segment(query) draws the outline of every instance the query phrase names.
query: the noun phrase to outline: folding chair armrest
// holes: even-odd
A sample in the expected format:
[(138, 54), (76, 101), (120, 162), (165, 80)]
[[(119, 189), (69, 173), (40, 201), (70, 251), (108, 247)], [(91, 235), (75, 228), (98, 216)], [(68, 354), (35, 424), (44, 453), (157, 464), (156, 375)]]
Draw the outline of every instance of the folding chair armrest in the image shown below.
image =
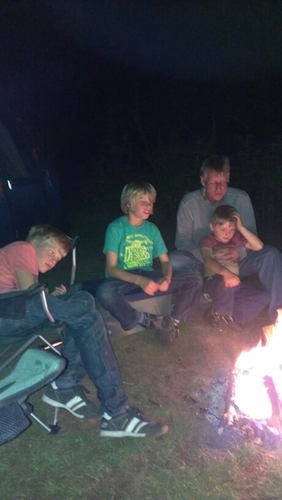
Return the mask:
[(24, 296), (26, 298), (30, 297), (41, 292), (43, 289), (44, 291), (44, 285), (40, 284), (41, 283), (36, 283), (27, 289), (13, 292), (11, 292), (0, 294), (0, 301), (8, 299), (12, 299), (16, 297)]
[(42, 307), (47, 317), (51, 323), (55, 323), (55, 320), (51, 314), (48, 307), (46, 297), (44, 284), (36, 283), (27, 289), (14, 292), (4, 293), (6, 294), (0, 294), (0, 301), (6, 300), (12, 300), (16, 298), (21, 297), (25, 299), (29, 298), (37, 294), (40, 294)]

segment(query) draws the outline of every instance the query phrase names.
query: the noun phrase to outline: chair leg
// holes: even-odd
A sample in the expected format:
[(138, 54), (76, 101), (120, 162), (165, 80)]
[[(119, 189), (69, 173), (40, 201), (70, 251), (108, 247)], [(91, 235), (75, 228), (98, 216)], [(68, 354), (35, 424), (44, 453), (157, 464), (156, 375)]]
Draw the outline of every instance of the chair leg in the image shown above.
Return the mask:
[[(42, 426), (48, 433), (49, 434), (56, 434), (59, 432), (60, 428), (59, 424), (58, 424), (57, 420), (54, 416), (54, 423), (51, 425), (47, 425), (32, 412), (29, 415), (29, 416)], [(56, 421), (56, 423), (55, 424), (55, 419)]]

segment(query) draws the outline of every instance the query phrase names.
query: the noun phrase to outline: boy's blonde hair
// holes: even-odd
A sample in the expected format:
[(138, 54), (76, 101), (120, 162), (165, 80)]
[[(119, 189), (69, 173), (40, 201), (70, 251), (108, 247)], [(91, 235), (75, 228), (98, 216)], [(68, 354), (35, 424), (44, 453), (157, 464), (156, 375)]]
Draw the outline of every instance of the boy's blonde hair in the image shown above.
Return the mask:
[(26, 239), (27, 242), (34, 240), (40, 245), (46, 243), (51, 242), (52, 240), (59, 244), (60, 246), (66, 254), (69, 252), (70, 246), (70, 238), (59, 230), (50, 225), (40, 224), (42, 225), (36, 225), (31, 228)]
[(141, 181), (135, 181), (125, 185), (122, 191), (121, 196), (121, 209), (124, 214), (128, 214), (130, 205), (134, 206), (137, 198), (147, 195), (152, 202), (154, 203), (156, 199), (156, 191), (154, 187), (149, 183)]
[(236, 219), (233, 215), (239, 215), (238, 211), (232, 206), (228, 205), (221, 205), (216, 208), (213, 213), (211, 219), (211, 223), (214, 224), (222, 224), (226, 222), (229, 222), (236, 223)]

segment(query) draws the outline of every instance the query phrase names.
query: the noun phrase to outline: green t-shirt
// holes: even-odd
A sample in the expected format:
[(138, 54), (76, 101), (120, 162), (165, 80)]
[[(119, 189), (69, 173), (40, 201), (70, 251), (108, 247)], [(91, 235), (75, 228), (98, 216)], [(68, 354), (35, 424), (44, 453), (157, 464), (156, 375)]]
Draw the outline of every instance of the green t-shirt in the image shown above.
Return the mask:
[(103, 252), (111, 251), (118, 255), (117, 266), (122, 269), (127, 270), (140, 269), (148, 271), (153, 270), (153, 259), (167, 253), (167, 248), (159, 230), (156, 225), (148, 221), (144, 221), (142, 225), (137, 227), (130, 224), (125, 216), (122, 216), (117, 219), (108, 225), (106, 232), (105, 241)]

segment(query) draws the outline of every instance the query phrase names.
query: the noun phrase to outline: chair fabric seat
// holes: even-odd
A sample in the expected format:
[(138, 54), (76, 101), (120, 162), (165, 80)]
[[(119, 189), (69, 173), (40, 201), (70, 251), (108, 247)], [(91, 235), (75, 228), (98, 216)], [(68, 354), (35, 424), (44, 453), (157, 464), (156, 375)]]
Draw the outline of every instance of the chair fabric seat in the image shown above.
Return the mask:
[(36, 391), (56, 378), (61, 373), (65, 366), (66, 362), (64, 358), (50, 352), (47, 352), (40, 348), (33, 348), (25, 351), (10, 374), (0, 381), (0, 407), (8, 404), (9, 402), (20, 399), (24, 399), (30, 394)]

